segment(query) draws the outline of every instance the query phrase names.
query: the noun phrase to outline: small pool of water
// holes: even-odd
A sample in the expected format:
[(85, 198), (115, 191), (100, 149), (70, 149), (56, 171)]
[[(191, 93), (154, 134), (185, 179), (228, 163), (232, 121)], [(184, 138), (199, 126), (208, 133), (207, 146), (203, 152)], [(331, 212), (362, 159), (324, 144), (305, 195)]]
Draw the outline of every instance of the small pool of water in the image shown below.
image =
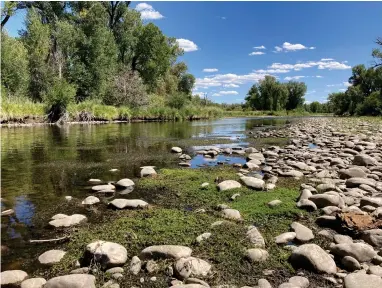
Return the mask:
[(246, 163), (246, 159), (243, 157), (234, 156), (230, 155), (217, 155), (216, 157), (212, 158), (207, 158), (202, 155), (197, 155), (190, 161), (191, 165), (191, 169), (192, 168), (211, 167), (219, 165), (230, 165), (238, 163), (238, 164), (242, 164), (242, 165)]

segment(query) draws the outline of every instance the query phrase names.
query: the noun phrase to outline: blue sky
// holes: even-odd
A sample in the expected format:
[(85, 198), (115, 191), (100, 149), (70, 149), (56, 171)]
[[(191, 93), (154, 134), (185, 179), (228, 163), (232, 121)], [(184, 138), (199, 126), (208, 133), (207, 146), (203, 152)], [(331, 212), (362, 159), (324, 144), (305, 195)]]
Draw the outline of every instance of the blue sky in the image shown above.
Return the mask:
[[(305, 100), (325, 102), (329, 93), (346, 89), (346, 83), (351, 73), (351, 67), (358, 64), (372, 65), (371, 50), (377, 46), (373, 43), (377, 37), (381, 37), (382, 17), (382, 2), (135, 2), (130, 5), (140, 11), (146, 22), (152, 21), (161, 28), (166, 35), (177, 38), (180, 44), (186, 51), (180, 60), (185, 61), (190, 71), (197, 79), (194, 94), (206, 92), (209, 98), (215, 102), (236, 103), (242, 102), (251, 85), (266, 75), (273, 75), (283, 82), (291, 79), (305, 82), (309, 88)], [(23, 27), (25, 13), (21, 12), (9, 20), (5, 27), (11, 35), (16, 36), (18, 30)]]

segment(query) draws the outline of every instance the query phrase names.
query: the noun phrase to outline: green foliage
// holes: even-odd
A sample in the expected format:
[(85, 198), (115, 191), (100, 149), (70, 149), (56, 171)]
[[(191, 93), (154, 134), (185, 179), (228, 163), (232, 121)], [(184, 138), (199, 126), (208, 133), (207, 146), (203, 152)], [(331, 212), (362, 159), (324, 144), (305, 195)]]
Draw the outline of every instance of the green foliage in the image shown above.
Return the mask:
[(74, 102), (76, 93), (76, 88), (73, 84), (69, 84), (65, 79), (61, 79), (55, 78), (52, 86), (48, 88), (47, 94), (43, 96), (44, 98), (45, 103), (49, 106), (57, 106), (62, 108), (60, 109), (66, 110), (66, 108), (70, 103)]
[(360, 115), (369, 115), (373, 116), (382, 115), (382, 99), (381, 95), (377, 92), (374, 92), (366, 98), (363, 103), (359, 103), (356, 108), (355, 113), (355, 114)]
[(30, 77), (28, 67), (28, 56), (27, 51), (23, 44), (20, 40), (10, 37), (4, 32), (1, 32), (1, 83), (6, 89), (6, 94), (2, 93), (3, 96), (14, 97), (21, 96), (25, 96), (29, 83), (29, 79)]
[(304, 96), (307, 90), (307, 85), (303, 82), (299, 82), (291, 81), (286, 84), (286, 85), (288, 92), (288, 98), (285, 109), (286, 108), (288, 110), (292, 110), (303, 105), (304, 101)]
[(193, 89), (195, 81), (195, 77), (191, 74), (183, 74), (179, 81), (178, 88), (179, 91), (191, 96), (192, 89)]
[(186, 94), (182, 93), (175, 93), (171, 95), (168, 100), (168, 106), (172, 108), (179, 109), (183, 108), (186, 104), (188, 100), (188, 98)]

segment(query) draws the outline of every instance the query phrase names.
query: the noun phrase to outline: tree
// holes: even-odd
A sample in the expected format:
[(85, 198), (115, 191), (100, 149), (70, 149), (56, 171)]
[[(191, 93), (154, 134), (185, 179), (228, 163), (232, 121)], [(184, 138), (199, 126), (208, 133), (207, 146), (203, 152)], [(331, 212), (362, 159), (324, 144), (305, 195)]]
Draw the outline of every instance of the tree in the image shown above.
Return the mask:
[(29, 88), (30, 94), (34, 100), (41, 101), (42, 99), (42, 95), (46, 93), (53, 80), (53, 72), (51, 68), (48, 64), (48, 57), (51, 46), (51, 31), (49, 25), (42, 24), (40, 16), (34, 8), (28, 10), (26, 21), (26, 30), (23, 36), (23, 39), (28, 52), (29, 58), (30, 83)]
[(149, 91), (152, 91), (157, 85), (157, 79), (164, 75), (170, 67), (172, 62), (180, 53), (179, 49), (174, 39), (165, 37), (158, 27), (151, 23), (147, 24), (148, 25), (143, 26), (139, 34), (137, 44), (133, 53), (132, 62), (132, 70), (139, 72), (144, 82), (148, 87)]
[(1, 83), (6, 89), (9, 95), (7, 96), (23, 96), (26, 94), (29, 83), (30, 77), (28, 67), (28, 54), (26, 49), (21, 41), (17, 39), (11, 37), (6, 34), (6, 32), (1, 32)]
[(134, 108), (140, 107), (148, 104), (149, 100), (147, 93), (142, 80), (139, 76), (137, 72), (122, 70), (115, 78), (109, 94), (104, 101), (106, 104), (118, 106), (125, 105)]
[(335, 92), (337, 93), (333, 93), (329, 94), (328, 99), (328, 100), (331, 104), (332, 105), (334, 114), (339, 115), (343, 115), (347, 112), (349, 111), (350, 102), (350, 98), (343, 92)]
[(315, 102), (310, 103), (309, 108), (310, 112), (314, 113), (318, 113), (322, 112), (321, 105), (321, 103), (317, 101), (313, 101)]
[[(377, 59), (375, 61), (375, 63), (374, 68), (382, 66), (382, 51), (380, 49), (376, 48), (374, 50), (373, 48), (372, 54), (373, 58)], [(378, 39), (377, 37), (376, 44), (378, 44), (382, 49), (382, 39), (380, 36)]]
[(195, 77), (191, 74), (184, 74), (180, 79), (178, 85), (178, 89), (179, 91), (184, 93), (189, 96), (189, 99), (191, 99), (191, 96), (192, 90), (194, 86), (195, 81)]
[(260, 100), (261, 95), (260, 94), (257, 84), (254, 84), (250, 89), (248, 92), (246, 97), (245, 100), (247, 104), (248, 105), (254, 110), (262, 110), (262, 106)]
[(292, 110), (298, 107), (303, 105), (304, 101), (305, 101), (304, 96), (307, 90), (307, 87), (305, 83), (301, 82), (289, 81), (291, 82), (286, 83), (286, 87), (288, 91), (288, 97), (286, 105), (286, 109), (288, 110)]

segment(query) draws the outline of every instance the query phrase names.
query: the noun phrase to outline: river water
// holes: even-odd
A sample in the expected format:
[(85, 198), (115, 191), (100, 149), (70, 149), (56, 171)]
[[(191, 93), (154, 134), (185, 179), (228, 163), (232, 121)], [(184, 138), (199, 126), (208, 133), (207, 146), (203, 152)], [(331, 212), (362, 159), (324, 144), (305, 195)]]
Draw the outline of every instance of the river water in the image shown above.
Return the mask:
[(170, 152), (172, 146), (179, 146), (193, 158), (191, 162), (193, 168), (216, 165), (220, 161), (228, 164), (237, 163), (245, 163), (245, 159), (240, 157), (220, 156), (212, 161), (194, 153), (197, 149), (212, 145), (223, 146), (248, 146), (247, 138), (249, 129), (255, 134), (257, 129), (263, 129), (267, 127), (283, 125), (293, 120), (292, 118), (230, 118), (204, 121), (182, 122), (119, 123), (94, 125), (80, 124), (63, 126), (1, 127), (1, 185), (2, 209), (12, 209), (16, 212), (12, 216), (2, 217), (1, 230), (2, 244), (11, 248), (17, 241), (30, 239), (35, 231), (34, 221), (39, 212), (70, 195), (82, 199), (89, 195), (89, 178), (98, 178), (104, 181), (117, 181), (122, 178), (138, 179), (141, 166), (150, 165), (156, 166), (157, 171), (162, 168), (177, 167), (180, 160)]

